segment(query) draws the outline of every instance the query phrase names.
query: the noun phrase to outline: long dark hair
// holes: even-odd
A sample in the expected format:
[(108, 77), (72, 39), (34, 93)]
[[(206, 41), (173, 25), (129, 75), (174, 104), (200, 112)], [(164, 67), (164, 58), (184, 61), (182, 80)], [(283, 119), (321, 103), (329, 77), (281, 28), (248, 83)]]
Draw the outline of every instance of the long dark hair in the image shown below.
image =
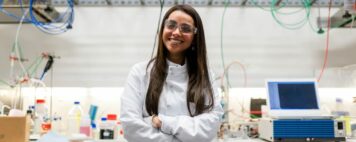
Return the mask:
[[(207, 54), (206, 47), (205, 38), (202, 21), (199, 15), (195, 9), (188, 5), (176, 5), (169, 9), (164, 16), (162, 21), (166, 20), (172, 12), (177, 11), (181, 11), (186, 13), (192, 17), (194, 21), (194, 25), (197, 29), (197, 33), (195, 34), (190, 48), (185, 51), (185, 55), (187, 60), (187, 65), (189, 77), (189, 80), (187, 92), (187, 105), (190, 116), (195, 116), (211, 110), (214, 106), (214, 102), (212, 86), (210, 81), (208, 69), (207, 64)], [(164, 26), (163, 21), (160, 27), (158, 49), (155, 57), (151, 59), (147, 67), (148, 68), (152, 62), (153, 64), (150, 75), (150, 80), (145, 102), (147, 112), (151, 115), (158, 115), (158, 109), (159, 99), (166, 79), (167, 73), (168, 68), (166, 60), (168, 55), (168, 51), (163, 42), (162, 37)], [(191, 102), (195, 104), (195, 112), (192, 112), (189, 103)], [(208, 100), (208, 105), (205, 104), (206, 100)]]

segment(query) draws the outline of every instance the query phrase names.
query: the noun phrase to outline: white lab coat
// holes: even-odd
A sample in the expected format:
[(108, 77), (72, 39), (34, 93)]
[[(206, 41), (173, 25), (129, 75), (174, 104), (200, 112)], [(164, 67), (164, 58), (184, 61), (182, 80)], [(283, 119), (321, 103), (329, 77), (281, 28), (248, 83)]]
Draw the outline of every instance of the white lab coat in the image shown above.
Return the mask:
[[(212, 111), (193, 117), (190, 116), (186, 103), (186, 95), (188, 83), (188, 76), (186, 64), (182, 66), (174, 63), (167, 60), (168, 64), (168, 74), (160, 97), (158, 109), (159, 115), (162, 125), (160, 130), (152, 127), (152, 117), (147, 112), (145, 106), (145, 100), (149, 82), (149, 78), (151, 67), (147, 70), (146, 69), (148, 62), (144, 62), (134, 65), (129, 74), (127, 80), (125, 87), (124, 92), (121, 96), (121, 111), (120, 120), (122, 124), (124, 132), (124, 137), (130, 142), (208, 142), (213, 140), (216, 136), (221, 120), (223, 114), (223, 110), (220, 103), (220, 96), (216, 89), (217, 85), (212, 82), (214, 94), (214, 103), (215, 105)], [(191, 107), (194, 113), (194, 104), (191, 104)], [(211, 82), (214, 78), (210, 78)]]

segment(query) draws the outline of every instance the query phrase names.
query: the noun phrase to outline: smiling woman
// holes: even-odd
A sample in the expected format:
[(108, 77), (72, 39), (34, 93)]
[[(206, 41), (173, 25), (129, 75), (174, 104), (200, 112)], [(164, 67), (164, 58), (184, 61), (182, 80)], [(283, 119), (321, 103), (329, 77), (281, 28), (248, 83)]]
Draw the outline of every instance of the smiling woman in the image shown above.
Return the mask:
[(184, 64), (185, 57), (184, 52), (185, 50), (189, 48), (193, 48), (191, 46), (194, 35), (193, 29), (195, 29), (194, 24), (194, 20), (187, 13), (180, 11), (175, 11), (171, 13), (171, 14), (165, 22), (164, 27), (162, 38), (165, 45), (168, 51), (168, 59), (178, 64)]
[(182, 141), (186, 142), (211, 141), (216, 136), (223, 110), (220, 104), (220, 97), (217, 91), (217, 87), (213, 80), (212, 74), (208, 69), (207, 53), (202, 21), (195, 9), (188, 5), (176, 5), (168, 10), (163, 18), (163, 22), (160, 27), (159, 40), (156, 56), (148, 62), (144, 62), (134, 65), (129, 74), (121, 100), (121, 113), (120, 120), (122, 121), (125, 137), (128, 141), (138, 142), (147, 141), (161, 142)]

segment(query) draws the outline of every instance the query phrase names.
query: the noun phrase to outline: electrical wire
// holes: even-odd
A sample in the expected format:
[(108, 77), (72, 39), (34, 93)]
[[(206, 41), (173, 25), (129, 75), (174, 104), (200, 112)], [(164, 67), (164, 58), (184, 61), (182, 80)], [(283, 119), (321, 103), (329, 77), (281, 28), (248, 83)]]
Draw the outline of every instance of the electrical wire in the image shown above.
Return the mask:
[(326, 47), (325, 52), (323, 65), (318, 78), (317, 80), (319, 83), (322, 77), (327, 64), (328, 58), (329, 43), (330, 41), (330, 34), (331, 18), (331, 10), (332, 0), (329, 0), (328, 15), (327, 31), (326, 43)]
[(160, 0), (159, 3), (160, 1), (160, 11), (159, 18), (157, 26), (156, 34), (154, 39), (154, 43), (151, 54), (151, 60), (153, 58), (154, 52), (156, 45), (157, 39), (159, 32), (160, 25), (161, 21), (163, 8), (164, 4), (164, 0)]

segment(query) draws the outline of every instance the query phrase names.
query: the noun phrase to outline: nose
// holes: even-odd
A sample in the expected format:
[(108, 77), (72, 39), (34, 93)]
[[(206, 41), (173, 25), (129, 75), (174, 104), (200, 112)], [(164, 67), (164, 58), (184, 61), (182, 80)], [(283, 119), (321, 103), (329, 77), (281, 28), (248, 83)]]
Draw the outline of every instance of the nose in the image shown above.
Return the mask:
[(179, 27), (178, 27), (174, 29), (172, 33), (172, 34), (181, 35), (181, 33)]

